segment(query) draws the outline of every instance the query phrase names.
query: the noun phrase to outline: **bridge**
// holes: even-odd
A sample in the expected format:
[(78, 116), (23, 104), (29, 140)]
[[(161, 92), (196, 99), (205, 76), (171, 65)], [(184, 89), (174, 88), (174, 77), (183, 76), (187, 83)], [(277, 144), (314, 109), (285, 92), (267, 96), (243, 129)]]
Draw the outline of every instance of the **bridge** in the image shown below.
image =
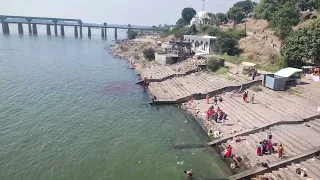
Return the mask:
[(83, 36), (83, 28), (87, 28), (88, 32), (88, 37), (91, 38), (91, 28), (97, 28), (101, 29), (101, 36), (103, 39), (107, 39), (107, 28), (114, 28), (114, 36), (117, 41), (117, 29), (127, 29), (128, 31), (133, 30), (140, 31), (141, 34), (153, 34), (156, 32), (162, 31), (163, 30), (154, 26), (145, 26), (133, 25), (127, 24), (129, 25), (124, 25), (108, 24), (105, 22), (101, 24), (89, 23), (85, 23), (80, 19), (55, 18), (41, 17), (19, 16), (4, 15), (0, 15), (0, 22), (1, 20), (3, 34), (10, 34), (9, 24), (18, 24), (18, 34), (24, 34), (23, 28), (22, 24), (28, 24), (28, 31), (30, 35), (37, 35), (38, 33), (37, 29), (37, 25), (45, 25), (47, 30), (47, 35), (51, 35), (51, 26), (55, 27), (54, 28), (54, 33), (57, 37), (58, 33), (58, 26), (60, 26), (60, 35), (65, 36), (64, 26), (69, 26), (74, 27), (74, 35), (77, 39), (80, 36), (81, 39)]

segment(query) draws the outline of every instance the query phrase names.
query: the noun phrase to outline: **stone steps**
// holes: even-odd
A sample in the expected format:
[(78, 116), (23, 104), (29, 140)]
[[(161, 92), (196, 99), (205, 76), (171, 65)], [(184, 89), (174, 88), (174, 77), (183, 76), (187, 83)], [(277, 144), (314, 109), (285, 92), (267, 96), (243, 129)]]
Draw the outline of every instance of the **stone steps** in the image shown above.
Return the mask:
[(320, 133), (320, 119), (316, 119), (316, 120), (309, 121), (308, 124), (309, 126), (310, 124), (310, 127), (319, 133)]
[(253, 111), (245, 106), (244, 102), (240, 102), (236, 100), (234, 99), (236, 98), (232, 98), (225, 96), (224, 95), (224, 99), (228, 102), (234, 106), (238, 107), (238, 110), (240, 110), (240, 112), (244, 112), (247, 116), (247, 117), (251, 117), (255, 120), (254, 121), (250, 123), (256, 123), (255, 126), (258, 127), (262, 126), (266, 124), (270, 123), (268, 119), (266, 119), (261, 115), (258, 113), (253, 112)]
[[(265, 173), (264, 176), (267, 177), (282, 180), (282, 179), (289, 180), (305, 180), (309, 178), (311, 178), (315, 180), (318, 179), (320, 179), (320, 164), (319, 157), (314, 157), (309, 159), (308, 159), (299, 163), (293, 163), (277, 170), (271, 171), (273, 172)], [(302, 169), (306, 172), (307, 176), (308, 177), (301, 177), (301, 175), (297, 174), (296, 171), (297, 168), (301, 168)]]
[[(271, 127), (268, 131), (271, 131), (273, 136), (272, 141), (273, 145), (276, 142), (277, 146), (273, 146), (276, 152), (278, 148), (277, 145), (282, 142), (284, 149), (284, 159), (300, 154), (308, 150), (318, 147), (320, 143), (316, 144), (311, 144), (313, 143), (312, 139), (304, 139), (301, 137), (303, 133), (307, 134), (311, 132), (303, 132), (305, 131), (297, 132), (290, 132), (290, 126), (304, 126), (301, 124), (296, 125), (280, 125), (275, 127)], [(256, 156), (256, 147), (259, 142), (266, 138), (267, 132), (265, 131), (261, 131), (256, 133), (250, 134), (246, 136), (240, 136), (241, 141), (237, 142), (229, 141), (225, 143), (222, 143), (222, 147), (227, 147), (230, 143), (234, 148), (234, 154), (238, 155), (244, 159), (247, 158), (250, 162), (250, 168), (256, 168), (257, 163), (266, 162), (269, 164), (274, 163), (279, 161), (278, 154), (279, 153), (275, 152), (270, 155)], [(282, 172), (286, 176), (292, 175), (292, 172), (289, 172)], [(317, 135), (311, 135), (313, 137), (317, 136)], [(320, 172), (320, 165), (319, 167), (319, 174)], [(320, 133), (318, 135), (320, 137)]]
[(287, 118), (282, 120), (284, 120), (288, 119), (293, 120), (301, 120), (302, 118), (297, 114), (289, 109), (288, 104), (283, 104), (283, 101), (282, 103), (281, 98), (276, 98), (265, 93), (264, 94), (265, 89), (261, 92), (260, 92), (253, 93), (258, 95), (255, 95), (255, 101), (259, 103), (263, 104), (269, 108), (280, 114), (284, 117), (286, 117)]
[(228, 103), (228, 99), (224, 99), (224, 102), (220, 104), (222, 104), (224, 105), (224, 109), (223, 109), (220, 107), (228, 116), (227, 120), (228, 119), (231, 119), (234, 123), (241, 124), (243, 125), (241, 126), (247, 129), (254, 129), (258, 126), (256, 126), (252, 123), (249, 121), (256, 121), (253, 118), (249, 117), (244, 113), (240, 111), (239, 113), (237, 110), (238, 108), (236, 106), (232, 106), (232, 104)]
[(169, 81), (171, 81), (174, 87), (175, 86), (177, 88), (178, 92), (181, 92), (181, 95), (179, 96), (183, 97), (188, 96), (192, 94), (193, 93), (189, 91), (183, 84), (178, 81), (178, 78), (173, 78)]
[(189, 83), (185, 85), (188, 86), (194, 86), (190, 88), (194, 88), (196, 86), (199, 90), (200, 91), (194, 93), (206, 93), (210, 91), (211, 89), (211, 87), (207, 87), (209, 86), (198, 77), (193, 74), (192, 74), (187, 77), (189, 79), (187, 79)]
[(287, 94), (282, 95), (278, 92), (275, 92), (273, 91), (268, 90), (263, 92), (273, 97), (280, 97), (282, 98), (276, 98), (284, 103), (290, 104), (290, 108), (294, 109), (293, 110), (292, 112), (300, 111), (302, 108), (300, 107), (303, 107), (303, 110), (305, 114), (313, 114), (315, 111), (315, 109), (310, 109), (309, 103), (305, 103), (307, 102), (302, 99), (298, 102), (300, 103), (298, 105), (297, 103), (292, 101), (292, 98), (296, 97), (293, 95), (285, 95)]

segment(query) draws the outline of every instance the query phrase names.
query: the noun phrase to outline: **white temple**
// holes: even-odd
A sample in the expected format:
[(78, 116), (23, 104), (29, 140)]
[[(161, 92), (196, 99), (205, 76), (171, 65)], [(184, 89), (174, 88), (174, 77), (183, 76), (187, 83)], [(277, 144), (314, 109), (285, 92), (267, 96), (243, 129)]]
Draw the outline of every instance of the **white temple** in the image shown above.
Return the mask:
[(206, 22), (203, 20), (207, 19), (211, 19), (210, 18), (208, 14), (208, 12), (204, 11), (205, 5), (205, 0), (201, 0), (203, 1), (203, 6), (202, 11), (201, 11), (193, 18), (192, 19), (190, 22), (190, 26), (194, 25), (192, 24), (198, 25), (203, 24)]
[(192, 19), (190, 22), (190, 26), (194, 25), (193, 24), (197, 25), (202, 24), (204, 24), (204, 20), (206, 19), (210, 19), (209, 14), (208, 16), (208, 12), (205, 11), (201, 11), (193, 18)]

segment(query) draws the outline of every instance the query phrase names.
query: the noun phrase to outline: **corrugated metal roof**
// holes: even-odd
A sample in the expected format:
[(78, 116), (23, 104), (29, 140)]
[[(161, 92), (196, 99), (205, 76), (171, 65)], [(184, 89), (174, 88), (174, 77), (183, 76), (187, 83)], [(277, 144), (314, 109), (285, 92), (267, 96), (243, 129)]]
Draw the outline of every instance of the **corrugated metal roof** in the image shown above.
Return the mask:
[(283, 77), (287, 77), (286, 78), (291, 76), (296, 73), (301, 72), (303, 71), (300, 69), (289, 67), (287, 68), (282, 69), (274, 74), (277, 76)]

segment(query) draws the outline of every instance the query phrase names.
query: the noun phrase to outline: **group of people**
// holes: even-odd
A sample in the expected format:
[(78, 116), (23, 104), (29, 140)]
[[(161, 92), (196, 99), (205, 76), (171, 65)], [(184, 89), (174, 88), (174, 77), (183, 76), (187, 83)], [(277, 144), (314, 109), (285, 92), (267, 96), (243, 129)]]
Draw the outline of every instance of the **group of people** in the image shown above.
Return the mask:
[[(245, 91), (243, 95), (243, 100), (245, 103), (249, 103), (248, 97), (249, 99), (249, 95), (248, 91)], [(254, 101), (254, 95), (253, 93), (250, 99), (250, 101), (253, 105)]]
[[(215, 105), (218, 105), (218, 102), (222, 102), (223, 100), (221, 96), (220, 95), (218, 99), (217, 96), (214, 96), (213, 101)], [(206, 104), (210, 104), (210, 98), (209, 94), (207, 94), (206, 99)]]
[(214, 110), (214, 106), (210, 106), (208, 110), (207, 111), (207, 120), (209, 121), (214, 120), (216, 123), (221, 122), (224, 124), (227, 117), (227, 114), (221, 110), (219, 106), (218, 106), (217, 110)]
[[(272, 142), (272, 135), (270, 131), (267, 134), (267, 138), (257, 144), (257, 150), (256, 152), (258, 156), (263, 156), (261, 155), (267, 154), (271, 155), (271, 154), (274, 150)], [(283, 158), (283, 145), (280, 143), (278, 147), (278, 156), (279, 158)]]

